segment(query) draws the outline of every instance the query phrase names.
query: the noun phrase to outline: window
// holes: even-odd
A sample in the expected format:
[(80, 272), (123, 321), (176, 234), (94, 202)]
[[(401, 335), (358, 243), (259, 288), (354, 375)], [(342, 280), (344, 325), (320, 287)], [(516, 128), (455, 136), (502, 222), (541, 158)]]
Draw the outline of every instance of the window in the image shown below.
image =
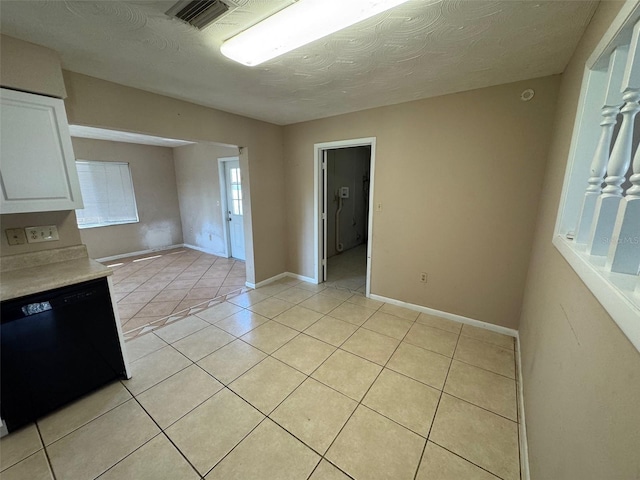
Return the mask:
[(232, 198), (232, 206), (231, 206), (233, 215), (243, 216), (242, 205), (242, 196), (241, 177), (240, 168), (229, 168), (230, 182)]
[(139, 222), (129, 163), (114, 162), (82, 161), (76, 162), (84, 206), (84, 208), (76, 210), (76, 214), (79, 228), (89, 228)]
[(626, 3), (586, 64), (561, 201), (559, 209), (553, 243), (640, 352), (640, 190), (640, 92), (640, 2), (634, 1)]

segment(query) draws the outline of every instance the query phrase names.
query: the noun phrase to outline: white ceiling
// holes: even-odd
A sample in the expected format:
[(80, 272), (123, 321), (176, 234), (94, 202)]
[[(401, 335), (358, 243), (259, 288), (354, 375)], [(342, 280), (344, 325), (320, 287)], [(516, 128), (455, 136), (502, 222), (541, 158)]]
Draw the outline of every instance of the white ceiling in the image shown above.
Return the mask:
[(52, 48), (60, 53), (65, 69), (278, 124), (287, 124), (385, 105), (558, 73), (563, 71), (597, 5), (596, 1), (564, 1), (414, 0), (254, 68), (240, 65), (221, 55), (218, 48), (224, 40), (289, 4), (292, 0), (234, 0), (237, 7), (202, 32), (164, 15), (173, 1), (2, 1), (0, 7), (2, 33)]

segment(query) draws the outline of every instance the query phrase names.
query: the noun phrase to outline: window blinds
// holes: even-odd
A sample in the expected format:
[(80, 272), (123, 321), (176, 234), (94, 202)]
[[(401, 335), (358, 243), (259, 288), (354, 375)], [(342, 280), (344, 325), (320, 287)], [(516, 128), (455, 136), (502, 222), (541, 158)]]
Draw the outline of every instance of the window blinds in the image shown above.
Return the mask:
[(83, 201), (85, 208), (76, 210), (76, 214), (79, 228), (88, 228), (138, 222), (138, 216), (129, 163), (117, 162), (76, 161)]

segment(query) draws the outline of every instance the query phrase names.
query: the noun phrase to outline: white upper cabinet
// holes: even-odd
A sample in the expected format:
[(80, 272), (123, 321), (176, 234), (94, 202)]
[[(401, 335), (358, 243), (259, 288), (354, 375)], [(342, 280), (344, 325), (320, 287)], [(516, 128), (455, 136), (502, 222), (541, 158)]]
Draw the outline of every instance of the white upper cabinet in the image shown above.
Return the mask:
[(0, 110), (0, 214), (79, 209), (83, 207), (82, 199), (64, 104), (60, 99), (10, 90), (2, 88), (0, 92), (1, 105)]

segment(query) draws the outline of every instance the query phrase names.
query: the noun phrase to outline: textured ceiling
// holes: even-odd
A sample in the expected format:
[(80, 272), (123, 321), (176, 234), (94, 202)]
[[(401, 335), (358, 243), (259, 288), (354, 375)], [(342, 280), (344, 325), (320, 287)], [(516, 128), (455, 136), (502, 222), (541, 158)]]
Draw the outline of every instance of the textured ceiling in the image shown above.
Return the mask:
[(385, 105), (558, 73), (563, 71), (598, 2), (554, 1), (414, 0), (256, 67), (245, 67), (222, 56), (218, 48), (224, 40), (289, 4), (291, 0), (234, 0), (236, 7), (203, 32), (162, 14), (175, 2), (157, 1), (0, 1), (1, 33), (52, 48), (60, 53), (65, 69), (278, 124), (287, 124)]

